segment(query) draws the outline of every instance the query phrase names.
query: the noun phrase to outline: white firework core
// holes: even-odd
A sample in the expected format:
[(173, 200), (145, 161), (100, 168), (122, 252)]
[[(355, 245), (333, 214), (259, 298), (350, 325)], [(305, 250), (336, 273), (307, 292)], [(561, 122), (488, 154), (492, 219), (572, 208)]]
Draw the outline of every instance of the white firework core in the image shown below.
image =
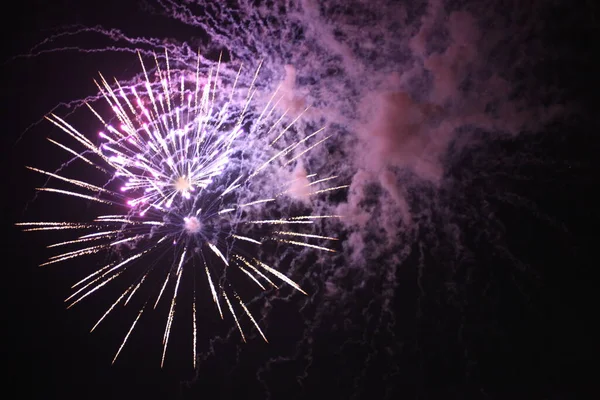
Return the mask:
[(185, 229), (188, 234), (195, 234), (199, 232), (201, 228), (201, 224), (197, 217), (193, 216), (184, 219), (184, 223)]
[(181, 177), (177, 178), (174, 184), (176, 190), (183, 193), (189, 191), (191, 186), (191, 182), (188, 178), (184, 176), (179, 176)]

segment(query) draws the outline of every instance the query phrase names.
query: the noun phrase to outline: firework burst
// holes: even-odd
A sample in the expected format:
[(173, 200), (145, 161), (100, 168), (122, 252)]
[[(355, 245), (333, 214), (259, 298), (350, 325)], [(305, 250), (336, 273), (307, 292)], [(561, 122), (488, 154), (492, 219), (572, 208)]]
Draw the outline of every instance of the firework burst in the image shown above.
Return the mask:
[[(206, 276), (206, 290), (212, 298), (221, 317), (227, 311), (231, 314), (243, 340), (245, 335), (236, 309), (248, 318), (266, 342), (266, 336), (244, 302), (227, 279), (227, 270), (234, 268), (263, 290), (284, 283), (305, 294), (299, 284), (259, 257), (261, 246), (268, 242), (333, 252), (330, 246), (335, 237), (317, 235), (306, 229), (322, 218), (338, 218), (338, 215), (313, 215), (309, 212), (286, 216), (258, 212), (294, 193), (306, 198), (347, 186), (326, 186), (337, 177), (303, 173), (277, 190), (254, 184), (256, 177), (293, 164), (301, 165), (301, 158), (329, 137), (320, 137), (324, 129), (318, 129), (285, 146), (276, 147), (300, 116), (288, 124), (281, 124), (282, 118), (269, 125), (281, 97), (276, 89), (262, 110), (250, 112), (257, 89), (254, 84), (261, 68), (256, 69), (251, 85), (243, 90), (236, 88), (241, 67), (226, 89), (219, 75), (221, 60), (203, 77), (200, 73), (200, 57), (194, 74), (172, 69), (166, 52), (162, 64), (156, 56), (152, 71), (147, 70), (140, 55), (143, 74), (140, 84), (126, 85), (116, 81), (111, 85), (101, 74), (96, 83), (101, 95), (112, 111), (111, 119), (104, 119), (97, 107), (87, 106), (104, 127), (97, 144), (57, 115), (49, 115), (47, 119), (62, 130), (76, 145), (69, 145), (50, 139), (52, 143), (76, 157), (70, 161), (87, 163), (102, 172), (105, 181), (100, 185), (68, 177), (62, 172), (51, 172), (30, 166), (31, 170), (48, 176), (51, 182), (61, 181), (68, 185), (67, 189), (47, 185), (37, 190), (79, 198), (86, 201), (108, 205), (111, 211), (82, 222), (24, 222), (17, 224), (27, 231), (71, 230), (78, 233), (72, 238), (47, 247), (67, 249), (43, 262), (43, 266), (104, 252), (115, 257), (73, 286), (74, 293), (66, 299), (70, 308), (133, 268), (141, 268), (141, 273), (114, 301), (93, 327), (92, 331), (120, 304), (127, 304), (146, 282), (151, 274), (160, 276), (161, 283), (144, 302), (114, 357), (114, 363), (142, 314), (148, 309), (155, 309), (163, 297), (171, 299), (165, 326), (161, 362), (163, 366), (175, 314), (180, 284), (185, 270), (199, 271)], [(196, 359), (197, 317), (195, 291), (192, 317), (194, 364)], [(243, 151), (264, 142), (260, 147), (261, 156), (248, 160)], [(173, 255), (170, 261), (156, 261), (166, 250)]]

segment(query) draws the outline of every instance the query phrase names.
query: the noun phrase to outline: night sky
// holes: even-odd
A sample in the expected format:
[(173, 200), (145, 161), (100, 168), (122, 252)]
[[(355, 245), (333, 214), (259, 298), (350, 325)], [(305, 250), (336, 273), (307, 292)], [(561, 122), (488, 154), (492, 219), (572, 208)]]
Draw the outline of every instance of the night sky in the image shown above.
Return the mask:
[[(57, 105), (97, 94), (92, 80), (98, 72), (127, 80), (140, 71), (135, 53), (109, 51), (88, 53), (67, 48), (137, 47), (87, 32), (61, 37), (39, 49), (60, 49), (33, 55), (30, 49), (50, 36), (84, 27), (116, 28), (130, 36), (155, 37), (170, 43), (188, 42), (192, 48), (209, 44), (211, 33), (164, 15), (160, 2), (131, 0), (96, 2), (25, 0), (5, 16), (2, 70), (3, 284), (4, 377), (17, 396), (38, 399), (187, 399), (216, 398), (298, 399), (505, 398), (542, 399), (593, 398), (597, 342), (593, 332), (598, 238), (598, 177), (597, 66), (593, 65), (600, 15), (594, 2), (537, 2), (536, 8), (496, 0), (491, 15), (507, 21), (507, 36), (517, 32), (523, 48), (509, 43), (495, 62), (488, 53), (477, 53), (467, 65), (519, 66), (506, 74), (510, 95), (496, 98), (489, 80), (466, 80), (453, 92), (436, 82), (449, 59), (422, 58), (427, 74), (414, 68), (409, 56), (394, 53), (395, 38), (372, 16), (374, 48), (384, 49), (366, 55), (350, 45), (352, 55), (322, 63), (322, 69), (340, 68), (330, 76), (311, 79), (310, 71), (318, 70), (321, 59), (289, 56), (283, 41), (296, 42), (298, 51), (312, 52), (300, 35), (243, 42), (249, 49), (236, 49), (241, 58), (255, 53), (275, 60), (267, 67), (281, 74), (272, 81), (290, 79), (284, 64), (295, 67), (297, 89), (339, 127), (335, 168), (351, 185), (351, 193), (336, 206), (356, 217), (338, 233), (346, 242), (330, 268), (305, 262), (304, 273), (312, 278), (310, 302), (298, 294), (273, 305), (265, 323), (269, 344), (254, 333), (244, 345), (230, 318), (222, 322), (210, 311), (203, 323), (201, 360), (197, 372), (192, 369), (189, 331), (176, 326), (166, 368), (159, 368), (164, 314), (141, 322), (121, 358), (111, 367), (112, 359), (137, 310), (116, 314), (92, 335), (88, 332), (116, 295), (109, 290), (67, 311), (63, 300), (71, 294), (71, 285), (103, 261), (93, 258), (38, 268), (51, 254), (52, 234), (21, 232), (15, 222), (93, 217), (93, 205), (35, 191), (46, 179), (23, 168), (27, 165), (58, 169), (66, 156), (44, 139), (58, 132), (42, 117)], [(418, 30), (428, 2), (396, 16), (391, 10), (385, 21), (411, 22), (406, 38), (398, 41), (418, 54)], [(432, 113), (408, 137), (388, 133), (413, 127), (390, 117), (398, 107), (428, 109)], [(365, 102), (387, 82), (396, 88), (396, 80), (396, 75), (410, 97), (384, 97), (371, 120)], [(469, 91), (486, 94), (497, 107), (493, 123), (477, 114), (456, 112), (462, 108), (478, 109)], [(88, 114), (62, 106), (56, 111), (82, 130), (91, 124)], [(415, 146), (431, 126), (445, 142), (440, 148)], [(342, 28), (332, 37), (345, 43), (359, 42), (359, 30)], [(240, 46), (230, 25), (224, 25), (221, 47)], [(479, 19), (479, 8), (446, 0), (446, 13), (462, 8)], [(422, 47), (434, 53), (448, 44), (442, 40)], [(425, 82), (434, 86), (428, 96), (415, 94)], [(502, 37), (502, 24), (491, 27), (489, 37)], [(207, 311), (213, 305), (208, 295), (199, 301)], [(531, 32), (513, 31), (519, 25), (536, 26)], [(378, 140), (373, 148), (363, 145), (371, 134)], [(444, 133), (461, 131), (462, 123), (470, 128), (469, 135)], [(364, 177), (387, 168), (374, 182)], [(351, 71), (353, 57), (366, 67)], [(351, 5), (335, 15), (352, 15)], [(365, 215), (380, 228), (360, 222)], [(347, 117), (360, 108), (366, 116)], [(347, 155), (349, 168), (337, 161)], [(504, 136), (494, 135), (496, 129), (510, 132)], [(234, 18), (249, 33), (253, 28)], [(366, 147), (366, 157), (354, 151)], [(485, 44), (487, 31), (479, 26)], [(350, 88), (343, 79), (357, 82)]]

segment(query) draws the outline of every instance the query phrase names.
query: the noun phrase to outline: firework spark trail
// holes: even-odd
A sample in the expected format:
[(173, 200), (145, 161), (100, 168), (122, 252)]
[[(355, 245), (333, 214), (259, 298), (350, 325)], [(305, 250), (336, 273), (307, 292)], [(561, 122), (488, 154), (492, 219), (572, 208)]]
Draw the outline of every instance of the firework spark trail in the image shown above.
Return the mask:
[[(242, 67), (237, 70), (228, 94), (221, 89), (227, 82), (220, 60), (202, 77), (200, 55), (196, 64), (195, 77), (191, 83), (184, 70), (173, 70), (167, 52), (163, 55), (164, 69), (154, 53), (155, 66), (149, 71), (138, 51), (144, 84), (130, 85), (117, 81), (111, 86), (102, 74), (95, 84), (118, 124), (113, 126), (102, 114), (100, 105), (85, 104), (104, 128), (99, 134), (100, 144), (96, 144), (61, 117), (51, 113), (47, 119), (83, 148), (83, 152), (56, 141), (51, 142), (86, 163), (105, 173), (107, 180), (101, 185), (69, 177), (63, 171), (51, 172), (33, 167), (26, 168), (81, 190), (75, 191), (52, 187), (44, 187), (37, 189), (114, 207), (116, 213), (100, 215), (86, 222), (26, 222), (17, 224), (27, 231), (44, 230), (88, 230), (75, 238), (51, 244), (49, 248), (85, 245), (50, 257), (44, 266), (106, 251), (118, 255), (116, 259), (88, 275), (74, 285), (75, 292), (66, 299), (70, 308), (119, 277), (141, 266), (142, 276), (125, 289), (92, 327), (92, 332), (121, 302), (126, 306), (144, 285), (154, 268), (145, 266), (150, 255), (170, 245), (176, 250), (177, 268), (167, 273), (153, 300), (147, 298), (131, 325), (114, 357), (115, 362), (150, 300), (155, 310), (164, 293), (171, 291), (171, 300), (163, 337), (161, 368), (164, 364), (179, 292), (186, 267), (193, 268), (191, 249), (199, 253), (204, 262), (207, 281), (219, 314), (223, 318), (220, 299), (224, 301), (243, 340), (247, 339), (227, 290), (237, 299), (241, 309), (263, 339), (268, 340), (247, 305), (229, 285), (225, 287), (217, 277), (226, 275), (226, 271), (234, 266), (262, 290), (267, 290), (259, 278), (274, 288), (279, 288), (267, 275), (271, 275), (306, 295), (298, 283), (265, 262), (238, 251), (236, 241), (258, 247), (269, 241), (330, 252), (334, 249), (307, 242), (266, 235), (254, 236), (252, 227), (287, 226), (313, 226), (316, 220), (341, 217), (337, 215), (300, 215), (270, 219), (260, 219), (262, 208), (279, 200), (291, 189), (271, 193), (249, 192), (249, 186), (261, 175), (284, 172), (287, 165), (295, 163), (331, 136), (309, 143), (324, 130), (317, 129), (291, 143), (287, 139), (282, 150), (275, 147), (289, 134), (297, 134), (293, 126), (308, 109), (304, 110), (290, 122), (284, 122), (288, 110), (268, 128), (262, 128), (266, 121), (271, 119), (283, 95), (278, 95), (279, 87), (260, 112), (255, 112), (251, 103), (257, 91), (255, 84), (260, 71), (260, 63), (242, 97), (236, 94)], [(247, 161), (239, 156), (249, 146), (246, 137), (253, 137), (256, 143), (265, 142), (262, 149), (254, 150), (259, 156)], [(331, 237), (287, 230), (273, 234), (316, 240), (337, 240)], [(197, 343), (196, 297), (194, 288), (193, 321), (194, 363)], [(322, 185), (338, 176), (331, 176), (310, 182), (306, 186)], [(348, 187), (343, 185), (316, 190), (311, 195)], [(171, 275), (175, 277), (174, 288), (169, 287)], [(257, 116), (253, 124), (249, 124), (249, 116)], [(209, 269), (219, 270), (214, 277)], [(278, 132), (273, 139), (270, 132)], [(312, 179), (317, 174), (307, 174)]]
[(184, 249), (181, 255), (179, 263), (176, 274), (177, 275), (177, 279), (169, 312), (167, 322), (163, 339), (163, 351), (161, 361), (161, 369), (163, 365), (165, 357), (170, 334), (172, 323), (174, 319), (177, 296), (181, 278), (183, 271), (182, 267), (185, 260), (187, 249)]

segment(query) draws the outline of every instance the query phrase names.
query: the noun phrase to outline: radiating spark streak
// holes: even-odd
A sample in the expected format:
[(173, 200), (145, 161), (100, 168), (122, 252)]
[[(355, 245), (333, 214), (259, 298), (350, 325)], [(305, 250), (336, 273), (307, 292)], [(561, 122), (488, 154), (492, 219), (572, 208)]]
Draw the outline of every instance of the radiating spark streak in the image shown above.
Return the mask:
[[(135, 115), (135, 109), (131, 103), (129, 99), (125, 94), (124, 90), (120, 82), (115, 78), (114, 79), (115, 83), (117, 86), (121, 95), (121, 97), (126, 103), (128, 107), (130, 112)], [(102, 120), (98, 114), (97, 116), (102, 122)]]
[(232, 235), (234, 238), (246, 241), (260, 245), (263, 243), (261, 242), (256, 240), (248, 237), (235, 235)]
[(59, 117), (51, 113), (52, 118), (46, 116), (45, 118), (52, 123), (61, 129), (70, 136), (79, 142), (85, 147), (90, 150), (110, 165), (114, 167), (116, 166), (112, 163), (111, 163), (109, 159), (105, 157), (99, 149), (91, 143), (88, 139)]
[(253, 275), (240, 265), (238, 265), (238, 268), (254, 281), (258, 286), (262, 288), (262, 290), (266, 290), (266, 289)]
[(289, 146), (282, 150), (259, 167), (247, 178), (246, 182), (255, 176), (261, 171), (265, 168), (273, 161), (282, 156), (287, 154), (300, 145), (317, 134), (324, 130), (324, 127), (323, 127), (309, 135), (303, 139), (299, 141), (294, 144), (289, 145)]
[(240, 324), (235, 313), (233, 308), (225, 291), (222, 291), (222, 295), (225, 300), (232, 315), (240, 333), (243, 341), (246, 342), (246, 339)]
[[(114, 265), (112, 264), (108, 264), (95, 272), (87, 276), (71, 286), (71, 289), (74, 289), (83, 283), (96, 276), (100, 274), (108, 269)], [(68, 300), (72, 297), (73, 297), (73, 295), (67, 299)]]
[(81, 297), (72, 303), (66, 308), (69, 309), (91, 294), (93, 293), (117, 277), (123, 272), (121, 271), (110, 277), (105, 281), (102, 282), (86, 293)]
[[(88, 109), (92, 111), (92, 112), (97, 118), (104, 126), (107, 126), (107, 124), (105, 121), (97, 111), (87, 102), (85, 102), (85, 104), (88, 108)], [(96, 86), (99, 86), (95, 80), (94, 81), (96, 84)]]
[(160, 291), (153, 308), (156, 309), (157, 306), (167, 285), (171, 273), (170, 271), (167, 275), (163, 284)]
[(121, 232), (120, 230), (115, 230), (111, 231), (107, 231), (94, 233), (81, 236), (80, 235), (80, 239), (90, 238), (95, 237), (102, 237), (105, 235), (109, 236), (113, 234)]
[(77, 229), (83, 229), (92, 228), (96, 227), (94, 225), (78, 224), (76, 225), (54, 226), (41, 227), (24, 229), (23, 231), (28, 232), (35, 231), (56, 230)]
[(321, 140), (307, 148), (294, 157), (288, 161), (285, 165), (288, 165), (296, 160), (308, 152), (324, 142), (330, 138), (331, 138), (332, 135), (330, 135)]
[(121, 218), (120, 218), (101, 217), (94, 220), (96, 222), (119, 222), (132, 225), (141, 223), (139, 222), (141, 221), (134, 221), (129, 219)]
[(113, 204), (111, 201), (99, 199), (95, 197), (90, 196), (74, 192), (63, 190), (52, 188), (36, 188), (36, 190), (43, 191), (53, 192), (81, 198), (101, 203), (108, 204)]
[(196, 82), (194, 94), (194, 107), (197, 107), (198, 101), (199, 86), (200, 80), (199, 74), (200, 68), (200, 49), (198, 49), (196, 67)]
[(236, 296), (240, 304), (258, 331), (264, 340), (264, 341), (268, 343), (268, 341), (266, 337), (255, 320), (250, 312), (242, 301), (238, 296)]
[(111, 364), (115, 364), (114, 363), (119, 355), (134, 328), (143, 312), (145, 308), (146, 304), (144, 304), (140, 310), (137, 316), (133, 322), (122, 343), (113, 359)]
[[(327, 181), (332, 180), (338, 177), (339, 176), (331, 176), (329, 177), (320, 179), (303, 186), (304, 187), (309, 187), (314, 185), (320, 183)], [(291, 187), (286, 190), (280, 193), (278, 193), (276, 197), (278, 197), (287, 193), (289, 193), (297, 190), (296, 188), (292, 187)], [(303, 179), (305, 178), (298, 178), (293, 180), (287, 184), (285, 185), (290, 185), (299, 180)], [(314, 176), (317, 174), (313, 174), (311, 175), (307, 175), (306, 178), (309, 178)]]
[(314, 219), (333, 218), (343, 218), (343, 216), (341, 215), (317, 215), (315, 216), (299, 216), (289, 218), (292, 220), (297, 220)]
[(181, 85), (180, 86), (180, 103), (183, 104), (184, 102), (184, 78), (182, 74), (180, 81)]
[(118, 299), (112, 303), (112, 304), (102, 316), (91, 329), (90, 332), (91, 334), (99, 325), (109, 314), (122, 299), (128, 294), (129, 290), (129, 287), (128, 289), (124, 291)]
[(239, 205), (240, 208), (255, 205), (270, 202), (275, 201), (275, 199), (274, 198), (271, 198), (267, 199), (263, 199), (247, 203)]
[[(246, 115), (246, 112), (251, 101), (253, 97), (256, 92), (256, 88), (253, 88), (254, 82), (253, 82), (248, 92), (249, 94), (245, 102), (236, 126), (240, 127)], [(241, 130), (237, 129), (236, 134), (231, 137), (230, 139), (229, 146), (237, 136)], [(258, 69), (257, 72), (258, 74)]]
[(236, 254), (232, 255), (237, 259), (244, 263), (244, 264), (268, 282), (276, 289), (279, 287), (274, 283), (266, 276), (254, 266), (248, 262), (245, 258)]
[(308, 195), (313, 195), (326, 192), (342, 189), (349, 187), (351, 185), (344, 185), (340, 186), (324, 189), (309, 193)]
[(306, 295), (308, 295), (306, 292), (301, 289), (299, 285), (285, 275), (264, 263), (260, 261), (255, 258), (252, 259), (260, 266), (277, 277), (296, 289), (297, 290)]
[[(316, 176), (316, 174), (312, 174), (308, 175), (304, 176), (306, 177), (301, 177), (293, 179), (287, 182), (279, 186), (281, 187), (286, 187), (292, 184), (301, 180), (303, 180)], [(279, 196), (292, 190), (290, 189), (276, 195)]]
[(245, 103), (246, 106), (242, 112), (238, 121), (239, 125), (243, 119), (247, 105), (248, 105), (252, 96), (250, 89), (254, 88), (254, 86), (260, 70), (262, 66), (263, 60), (260, 60), (259, 64), (256, 70), (250, 85), (250, 87)]
[(49, 226), (47, 227), (55, 226), (59, 227), (66, 226), (79, 226), (83, 225), (79, 223), (65, 222), (48, 222), (41, 221), (37, 222), (25, 222), (15, 223), (16, 226)]
[(221, 319), (223, 319), (223, 315), (221, 307), (219, 302), (218, 299), (217, 293), (213, 284), (210, 273), (208, 269), (209, 268), (205, 266), (205, 270), (209, 284), (213, 300), (217, 306)]
[(32, 167), (27, 166), (25, 167), (29, 169), (39, 173), (47, 175), (52, 177), (72, 184), (78, 186), (94, 191), (100, 192), (111, 193), (111, 191), (85, 182), (68, 178), (52, 173)]
[(262, 123), (262, 119), (264, 115), (264, 114), (269, 107), (275, 97), (279, 91), (282, 85), (283, 84), (280, 84), (273, 93), (263, 110), (256, 120), (256, 125), (260, 125)]
[(270, 145), (273, 146), (289, 129), (291, 127), (299, 120), (310, 107), (311, 106), (308, 106), (288, 125), (284, 128), (276, 138), (272, 141)]
[[(112, 272), (120, 265), (111, 268), (113, 265), (114, 264), (109, 264), (94, 273), (89, 275), (74, 285), (73, 284), (72, 289), (76, 287), (95, 276), (97, 277), (83, 286), (66, 299), (65, 298), (65, 302), (69, 301), (80, 293)], [(69, 308), (73, 306), (76, 303), (83, 299), (82, 297), (76, 302), (70, 305)], [(118, 272), (117, 274), (109, 279), (109, 281), (120, 274), (122, 272)], [(134, 286), (132, 285), (124, 292), (127, 293)], [(110, 268), (111, 269), (99, 276), (96, 276), (103, 272)], [(99, 286), (103, 286), (106, 282), (105, 283)], [(99, 287), (96, 287), (93, 291)], [(127, 262), (127, 260), (124, 262), (123, 263)]]
[(311, 244), (302, 242), (287, 240), (286, 239), (274, 238), (275, 240), (279, 242), (297, 245), (308, 247), (320, 250), (322, 250), (330, 252), (336, 252), (335, 250), (328, 248)]
[[(166, 47), (165, 49), (165, 58), (167, 71), (166, 80), (164, 84), (165, 90), (165, 96), (167, 100), (168, 110), (169, 111), (168, 115), (172, 115), (170, 99), (171, 97), (168, 90), (168, 86), (170, 81), (170, 70), (168, 52)], [(158, 62), (155, 64), (159, 65)]]
[(49, 138), (47, 138), (47, 140), (72, 154), (90, 165), (94, 166), (104, 171), (106, 171), (100, 167), (99, 167), (91, 161), (85, 157), (64, 145)]
[(124, 304), (125, 305), (127, 305), (133, 296), (136, 292), (141, 286), (145, 280), (147, 276), (150, 271), (147, 271), (140, 280), (130, 293)]
[(161, 360), (161, 368), (163, 368), (164, 362), (172, 324), (174, 318), (175, 312), (175, 308), (178, 291), (181, 277), (183, 271), (182, 266), (184, 262), (187, 249), (183, 249), (177, 270), (177, 279), (175, 288), (171, 304), (164, 336), (163, 341), (163, 352)]
[(229, 208), (221, 210), (218, 213), (219, 215), (227, 213), (234, 211), (235, 211), (235, 208)]
[(196, 304), (196, 293), (194, 288), (194, 290), (192, 307), (193, 325), (193, 367), (195, 370), (196, 364), (197, 354), (197, 337)]
[(95, 246), (90, 247), (73, 251), (50, 257), (49, 261), (44, 263), (40, 264), (40, 267), (59, 262), (85, 255), (97, 253), (101, 250), (107, 247), (104, 243), (103, 245)]
[(82, 144), (87, 148), (97, 154), (101, 155), (97, 148), (84, 136), (76, 130), (69, 124), (59, 117), (54, 114), (51, 114), (51, 117), (45, 116), (46, 119), (78, 141)]
[[(268, 113), (266, 118), (269, 118), (272, 114), (278, 107), (282, 100), (284, 99), (285, 95), (286, 94), (282, 94), (272, 106)], [(289, 108), (282, 114), (285, 115), (288, 113), (289, 109)], [(269, 135), (272, 129), (270, 129), (267, 134), (267, 136)], [(275, 125), (273, 126), (278, 125), (279, 121), (274, 124)], [(278, 86), (281, 87), (283, 83)]]
[(128, 219), (114, 218), (103, 218), (101, 219), (97, 219), (94, 221), (103, 222), (118, 222), (126, 224), (135, 225), (147, 225), (164, 226), (165, 224), (164, 222), (156, 221), (136, 221)]
[(146, 235), (137, 235), (129, 238), (127, 238), (113, 242), (110, 243), (110, 246), (115, 246), (124, 243), (132, 241), (138, 240), (143, 237), (148, 236)]
[(294, 236), (300, 236), (310, 238), (322, 239), (331, 240), (338, 240), (338, 238), (309, 234), (305, 234), (296, 232), (282, 231), (275, 231), (274, 233), (276, 234)]
[[(64, 302), (68, 302), (82, 292), (87, 289), (94, 284), (100, 281), (105, 275), (101, 275), (103, 276), (98, 276), (94, 279), (90, 281), (73, 293), (68, 297), (64, 300)], [(89, 276), (84, 279), (84, 280), (88, 280)], [(76, 286), (78, 285), (74, 285), (73, 288)]]
[(223, 191), (219, 197), (222, 197), (233, 190), (234, 190), (241, 185), (236, 184), (241, 180), (241, 178), (243, 177), (239, 176), (228, 186), (228, 188)]
[(312, 182), (307, 185), (306, 186), (306, 187), (310, 186), (327, 181), (337, 178), (339, 176), (335, 175), (337, 176), (332, 176), (318, 180)]
[[(105, 89), (109, 96), (104, 93), (104, 97), (106, 101), (110, 104), (114, 112), (118, 119), (121, 123), (126, 125), (128, 121), (126, 114), (122, 106), (114, 92), (104, 77), (101, 73), (99, 73), (102, 83)], [(117, 130), (113, 132), (122, 138), (126, 137)], [(96, 82), (96, 84), (102, 93), (102, 90)]]
[(287, 219), (282, 219), (278, 220), (258, 220), (248, 221), (245, 223), (266, 224), (311, 224), (314, 222), (312, 221), (293, 220)]
[[(149, 86), (149, 80), (147, 72), (141, 56), (141, 54), (138, 50), (138, 55), (142, 68), (146, 81), (147, 86)], [(152, 90), (148, 90), (148, 94), (153, 105), (156, 115), (160, 114), (159, 113), (157, 108)]]
[[(155, 246), (147, 250), (137, 253), (121, 262), (109, 269), (100, 276), (94, 280), (90, 282), (80, 289), (80, 290), (66, 300), (70, 300), (73, 296), (90, 285), (103, 278), (109, 274), (120, 268), (141, 257), (149, 252), (155, 248), (159, 244), (166, 238), (162, 238), (164, 239), (159, 240)], [(97, 290), (116, 277), (122, 273), (122, 270), (116, 274), (112, 276), (92, 289), (69, 306), (68, 308), (73, 306), (86, 297)]]
[[(267, 136), (271, 134), (271, 133), (280, 123), (285, 117), (289, 111), (289, 109), (288, 107), (280, 116), (277, 120), (266, 133)], [(281, 96), (276, 104), (276, 105), (280, 103), (278, 102), (284, 97), (282, 96)], [(274, 142), (271, 143), (271, 144), (272, 145)], [(272, 108), (271, 113), (273, 110)]]
[[(223, 192), (220, 196), (221, 197), (222, 197), (226, 194), (233, 190), (234, 190), (240, 186), (242, 185), (238, 184), (237, 185), (233, 185), (231, 186)], [(241, 177), (237, 179), (239, 180)]]
[(220, 257), (227, 267), (229, 264), (227, 260), (220, 250), (213, 244), (211, 243), (207, 243), (207, 244), (212, 251), (218, 256)]
[[(222, 51), (219, 55), (214, 81), (214, 84), (212, 94), (212, 98), (210, 102), (211, 106), (211, 110), (214, 103), (214, 102), (216, 91), (216, 87), (218, 80), (220, 69), (222, 57)], [(237, 77), (234, 83), (234, 88), (237, 81)], [(241, 72), (242, 65), (240, 65), (240, 70)]]
[(90, 241), (94, 241), (106, 238), (111, 236), (113, 235), (108, 235), (106, 236), (99, 236), (87, 238), (80, 238), (78, 239), (61, 242), (46, 246), (48, 247), (46, 248), (51, 248), (72, 244), (82, 243)]

